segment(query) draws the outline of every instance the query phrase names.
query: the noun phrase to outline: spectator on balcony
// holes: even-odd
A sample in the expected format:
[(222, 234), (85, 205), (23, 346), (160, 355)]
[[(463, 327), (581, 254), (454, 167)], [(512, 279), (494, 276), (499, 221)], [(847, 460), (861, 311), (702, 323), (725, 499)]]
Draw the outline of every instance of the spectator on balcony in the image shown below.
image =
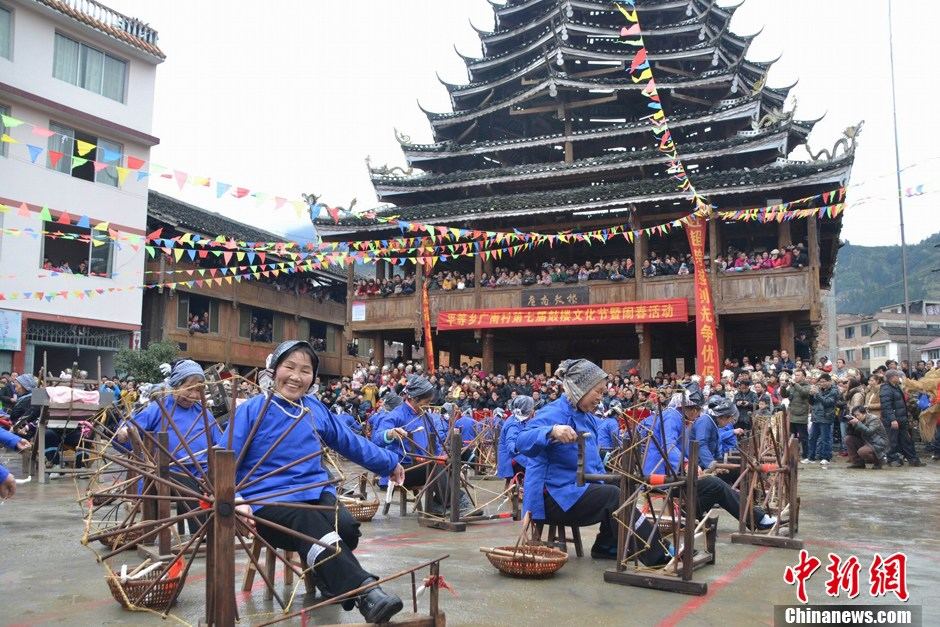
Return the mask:
[(643, 261), (642, 270), (643, 277), (647, 278), (656, 276), (656, 269), (654, 265), (648, 259)]
[(537, 284), (543, 286), (550, 286), (552, 283), (552, 276), (547, 270), (543, 269), (538, 280)]
[(522, 286), (529, 286), (537, 284), (538, 279), (533, 271), (529, 269), (526, 269), (523, 274), (522, 279)]
[(808, 257), (803, 243), (801, 242), (794, 247), (791, 265), (792, 268), (800, 269), (808, 266)]
[(678, 275), (683, 276), (689, 275), (690, 273), (689, 267), (685, 263), (681, 263), (677, 272)]

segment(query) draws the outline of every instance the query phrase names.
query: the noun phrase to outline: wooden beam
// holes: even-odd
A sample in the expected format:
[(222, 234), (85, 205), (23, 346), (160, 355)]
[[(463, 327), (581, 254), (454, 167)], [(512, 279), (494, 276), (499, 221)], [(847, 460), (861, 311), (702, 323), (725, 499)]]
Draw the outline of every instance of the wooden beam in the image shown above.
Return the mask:
[[(585, 107), (597, 104), (602, 104), (612, 102), (617, 100), (616, 93), (608, 96), (572, 102), (566, 105), (568, 109), (573, 109)], [(510, 115), (528, 115), (555, 111), (559, 108), (556, 103), (551, 105), (543, 105), (526, 109), (510, 109)]]
[(693, 103), (707, 106), (711, 106), (713, 103), (710, 101), (692, 96), (683, 94), (673, 91), (671, 96), (676, 99)]
[(698, 76), (693, 73), (679, 68), (675, 68), (670, 66), (665, 65), (661, 63), (656, 63), (654, 67), (657, 72), (664, 72), (668, 73), (682, 76), (690, 78), (695, 78)]
[(568, 74), (569, 78), (584, 78), (604, 75), (623, 72), (626, 68), (625, 64), (622, 63), (617, 66), (612, 66), (578, 73)]

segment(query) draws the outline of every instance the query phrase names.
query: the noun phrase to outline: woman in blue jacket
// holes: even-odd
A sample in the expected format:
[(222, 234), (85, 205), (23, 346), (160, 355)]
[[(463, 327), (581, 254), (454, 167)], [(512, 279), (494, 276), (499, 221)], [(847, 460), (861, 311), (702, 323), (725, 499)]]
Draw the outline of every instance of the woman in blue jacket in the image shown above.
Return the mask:
[(517, 440), (526, 420), (532, 417), (534, 413), (534, 400), (529, 396), (522, 395), (514, 398), (510, 403), (511, 414), (505, 421), (501, 429), (497, 453), (497, 476), (505, 478), (507, 488), (513, 477), (520, 474), (524, 475), (528, 461), (526, 457), (517, 451)]
[[(285, 341), (276, 348), (271, 358), (274, 373), (270, 403), (263, 394), (249, 399), (238, 408), (220, 442), (226, 444), (231, 431), (233, 449), (237, 460), (236, 483), (242, 485), (236, 497), (242, 501), (236, 509), (242, 520), (273, 546), (297, 552), (313, 570), (325, 595), (339, 595), (376, 581), (376, 577), (364, 570), (352, 552), (358, 543), (358, 526), (343, 523), (351, 518), (341, 515), (338, 529), (333, 511), (303, 507), (307, 505), (336, 505), (335, 487), (321, 485), (330, 479), (318, 456), (310, 456), (322, 450), (321, 441), (352, 461), (378, 474), (387, 475), (400, 482), (404, 473), (396, 454), (382, 449), (355, 434), (319, 401), (306, 394), (316, 375), (318, 359), (309, 343), (302, 341)], [(404, 607), (401, 599), (376, 587), (342, 605), (348, 611), (355, 603), (368, 623), (386, 622)], [(329, 549), (283, 532), (265, 522), (296, 530), (334, 548)], [(287, 495), (283, 492), (303, 487)]]
[[(592, 557), (599, 559), (617, 559), (617, 536), (612, 514), (620, 505), (620, 487), (601, 483), (588, 483), (582, 486), (577, 485), (578, 450), (576, 444), (579, 433), (596, 442), (601, 420), (593, 413), (605, 389), (607, 375), (600, 367), (585, 359), (563, 361), (555, 374), (562, 379), (564, 394), (538, 411), (527, 423), (516, 441), (517, 450), (532, 461), (527, 465), (524, 486), (523, 508), (535, 521), (570, 526), (587, 526), (600, 523), (600, 529), (591, 551)], [(648, 566), (668, 563), (667, 550), (656, 528), (644, 517), (637, 522), (637, 533), (644, 538), (649, 538), (648, 546), (639, 556), (639, 561)], [(585, 472), (599, 474), (605, 472), (597, 446), (587, 445), (585, 449)], [(628, 547), (628, 553), (636, 550)]]
[[(0, 444), (16, 451), (21, 452), (30, 448), (31, 444), (28, 440), (20, 437), (5, 429), (0, 429)], [(1, 463), (0, 466), (0, 499), (10, 498), (14, 496), (16, 489), (16, 481), (14, 475), (7, 470)]]

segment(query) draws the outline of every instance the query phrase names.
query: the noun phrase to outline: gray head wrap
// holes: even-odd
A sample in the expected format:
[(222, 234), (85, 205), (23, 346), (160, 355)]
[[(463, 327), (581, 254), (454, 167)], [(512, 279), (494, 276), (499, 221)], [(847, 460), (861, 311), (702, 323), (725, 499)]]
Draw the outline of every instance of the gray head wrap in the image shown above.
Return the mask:
[(168, 382), (172, 388), (176, 388), (183, 384), (185, 380), (192, 376), (198, 376), (205, 381), (204, 370), (199, 364), (191, 360), (185, 359), (179, 361), (174, 364), (168, 378)]
[(386, 410), (390, 411), (394, 409), (402, 404), (402, 398), (393, 392), (388, 392), (383, 398), (383, 405)]
[(884, 376), (886, 381), (890, 379), (891, 377), (895, 376), (900, 378), (904, 378), (903, 372), (897, 369), (890, 369), (885, 372)]
[(454, 415), (455, 406), (452, 402), (448, 402), (443, 404), (442, 408), (442, 412), (443, 416), (449, 418)]
[(517, 396), (511, 401), (509, 406), (514, 416), (520, 420), (525, 420), (533, 414), (535, 403), (533, 397), (522, 395)]
[(414, 399), (429, 395), (433, 392), (433, 386), (426, 377), (419, 375), (410, 375), (407, 380), (407, 383), (403, 391), (408, 397)]
[(561, 378), (564, 391), (570, 402), (575, 405), (596, 385), (607, 378), (607, 373), (601, 368), (587, 359), (564, 360), (555, 372), (555, 376)]
[(281, 360), (283, 359), (294, 349), (302, 346), (307, 348), (313, 353), (314, 357), (313, 364), (314, 376), (316, 376), (319, 361), (315, 352), (309, 342), (298, 340), (288, 340), (280, 343), (268, 357), (266, 363), (266, 367), (272, 370), (276, 370)]
[(35, 389), (36, 385), (36, 380), (34, 376), (27, 373), (23, 373), (16, 377), (15, 381), (21, 385), (29, 394)]

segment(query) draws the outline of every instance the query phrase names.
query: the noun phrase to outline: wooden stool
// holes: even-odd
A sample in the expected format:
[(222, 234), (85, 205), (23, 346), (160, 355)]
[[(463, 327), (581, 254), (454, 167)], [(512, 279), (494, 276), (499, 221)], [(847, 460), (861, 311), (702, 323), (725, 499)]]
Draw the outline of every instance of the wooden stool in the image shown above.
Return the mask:
[[(576, 525), (567, 527), (563, 525), (548, 524), (548, 534), (545, 544), (549, 546), (553, 546), (567, 553), (567, 542), (573, 542), (575, 547), (576, 557), (583, 557), (583, 547), (579, 529)], [(540, 542), (542, 534), (544, 523), (535, 523), (537, 538)], [(568, 531), (565, 530), (570, 530), (570, 536)]]
[[(278, 562), (277, 558), (266, 546), (259, 542), (252, 542), (252, 556), (264, 569), (268, 580), (275, 584), (276, 566)], [(253, 561), (249, 560), (242, 587), (242, 592), (250, 592), (253, 586), (256, 569)], [(301, 561), (297, 553), (284, 550), (280, 553), (287, 561), (298, 566), (302, 570), (306, 569), (306, 565)], [(304, 574), (306, 590), (308, 594), (316, 594), (315, 577), (312, 570)], [(283, 564), (285, 586), (289, 587), (293, 585), (294, 571)], [(265, 585), (264, 599), (273, 600), (273, 591)], [(264, 550), (264, 562), (260, 561), (262, 552)]]

